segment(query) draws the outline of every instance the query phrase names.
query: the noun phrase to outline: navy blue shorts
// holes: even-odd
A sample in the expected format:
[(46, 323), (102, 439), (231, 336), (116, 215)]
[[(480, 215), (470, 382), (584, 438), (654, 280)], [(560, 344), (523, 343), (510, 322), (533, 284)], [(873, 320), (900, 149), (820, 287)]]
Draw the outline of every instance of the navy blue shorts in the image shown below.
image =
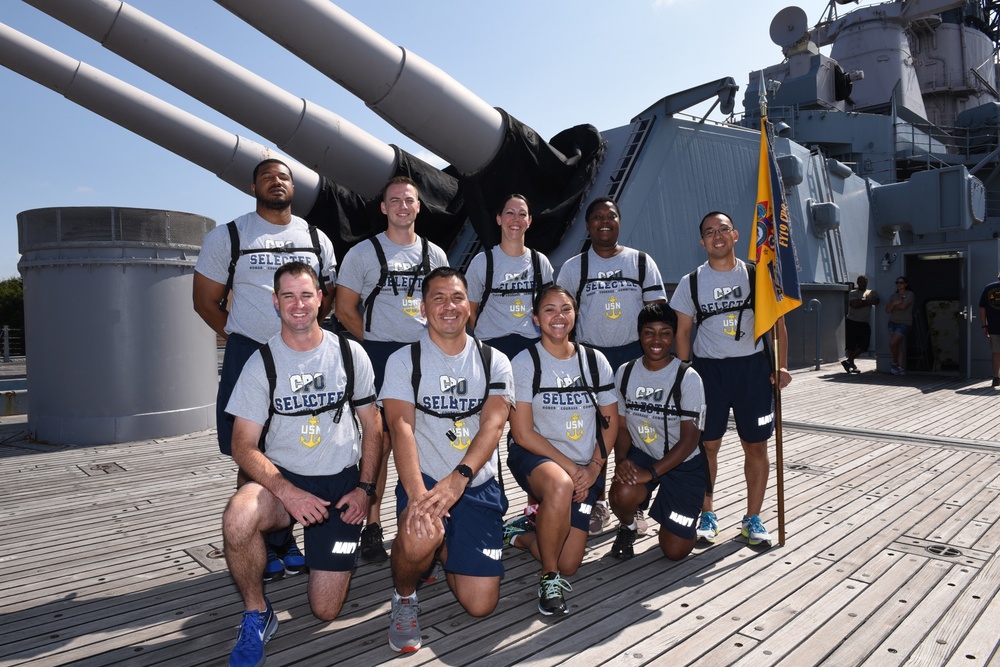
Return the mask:
[[(666, 530), (679, 538), (693, 540), (696, 536), (696, 525), (704, 500), (708, 472), (704, 457), (700, 454), (690, 460), (679, 464), (661, 476), (658, 484), (651, 482), (644, 484), (649, 494), (641, 509), (650, 508), (650, 500), (653, 496), (653, 491), (657, 490), (649, 515)], [(640, 468), (647, 469), (658, 460), (631, 444), (627, 458)]]
[(643, 354), (640, 343), (637, 341), (621, 346), (608, 347), (592, 346), (595, 350), (599, 351), (605, 356), (614, 372), (623, 364), (634, 359), (640, 358)]
[(216, 405), (217, 436), (220, 452), (228, 456), (232, 456), (232, 437), (235, 418), (225, 411), (236, 383), (247, 361), (263, 345), (253, 340), (238, 334), (231, 334), (226, 343), (222, 367), (220, 374)]
[(359, 470), (357, 466), (351, 466), (334, 475), (318, 476), (303, 476), (278, 467), (283, 477), (297, 487), (331, 503), (328, 508), (329, 518), (321, 523), (303, 527), (306, 565), (312, 570), (329, 571), (349, 571), (354, 570), (362, 525), (347, 524), (342, 521), (340, 512), (332, 505), (356, 487), (359, 480)]
[[(519, 486), (526, 492), (533, 495), (528, 480), (532, 471), (542, 463), (552, 461), (552, 459), (535, 454), (525, 449), (509, 439), (507, 465)], [(589, 528), (590, 515), (599, 494), (605, 487), (605, 480), (603, 475), (598, 475), (597, 479), (589, 491), (587, 498), (581, 503), (573, 502), (571, 506), (570, 525), (587, 532)]]
[(512, 360), (517, 354), (538, 342), (539, 338), (526, 338), (517, 334), (511, 334), (506, 336), (486, 340), (482, 340), (482, 342), (496, 349)]
[[(447, 572), (463, 575), (486, 577), (502, 576), (504, 572), (502, 560), (503, 538), (503, 517), (508, 508), (508, 502), (495, 478), (483, 484), (467, 488), (461, 498), (449, 510), (450, 517), (443, 517), (447, 558), (442, 565)], [(408, 497), (402, 483), (397, 482), (396, 490), (397, 518), (408, 505)], [(422, 473), (423, 482), (429, 491), (438, 482)]]
[(720, 359), (694, 358), (693, 366), (703, 380), (707, 406), (705, 427), (702, 438), (706, 441), (720, 440), (726, 432), (731, 408), (735, 420), (739, 437), (747, 443), (766, 442), (773, 432), (774, 407), (773, 398), (773, 388), (770, 381), (771, 369), (770, 363), (765, 353), (761, 352), (750, 356)]
[(384, 380), (385, 368), (388, 358), (397, 350), (408, 344), (391, 341), (375, 341), (365, 340), (360, 343), (371, 360), (374, 376), (374, 381), (376, 396), (380, 391)]

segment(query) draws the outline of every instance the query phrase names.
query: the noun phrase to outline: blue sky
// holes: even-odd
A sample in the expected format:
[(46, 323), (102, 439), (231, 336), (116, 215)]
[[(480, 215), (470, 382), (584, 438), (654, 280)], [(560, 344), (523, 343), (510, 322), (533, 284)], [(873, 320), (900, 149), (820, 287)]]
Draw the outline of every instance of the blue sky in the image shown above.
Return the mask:
[[(488, 103), (504, 109), (546, 138), (582, 122), (605, 129), (626, 125), (633, 116), (666, 95), (729, 75), (740, 85), (736, 111), (740, 111), (749, 71), (781, 62), (781, 52), (768, 38), (769, 22), (788, 0), (624, 0), (617, 2), (590, 0), (507, 0), (503, 2), (370, 0), (344, 0), (336, 4), (389, 39), (440, 67)], [(35, 208), (70, 206), (115, 206), (165, 209), (200, 213), (223, 223), (253, 207), (252, 199), (209, 173), (4, 67), (0, 67), (0, 110), (7, 167), (3, 179), (7, 195), (0, 199), (0, 279), (17, 275), (17, 212)], [(384, 142), (394, 144), (433, 163), (442, 163), (368, 110), (363, 103), (211, 0), (134, 0), (128, 3), (297, 95), (329, 109)], [(3, 0), (0, 22), (230, 131), (271, 144), (27, 4), (13, 0)], [(826, 0), (800, 0), (812, 25), (827, 7)], [(717, 111), (710, 118), (723, 120)]]

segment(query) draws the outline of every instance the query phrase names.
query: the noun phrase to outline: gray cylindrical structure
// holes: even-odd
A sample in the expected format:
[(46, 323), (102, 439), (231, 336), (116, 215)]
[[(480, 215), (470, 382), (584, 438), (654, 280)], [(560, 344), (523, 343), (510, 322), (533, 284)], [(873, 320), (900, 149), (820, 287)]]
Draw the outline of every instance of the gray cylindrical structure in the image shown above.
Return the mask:
[(27, 363), (28, 424), (32, 437), (40, 441), (67, 444), (107, 444), (183, 434), (214, 427), (217, 374), (216, 336), (194, 313), (191, 300), (194, 265), (204, 238), (215, 222), (202, 216), (168, 211), (106, 207), (38, 208), (17, 215), (20, 259), (18, 266), (24, 283)]

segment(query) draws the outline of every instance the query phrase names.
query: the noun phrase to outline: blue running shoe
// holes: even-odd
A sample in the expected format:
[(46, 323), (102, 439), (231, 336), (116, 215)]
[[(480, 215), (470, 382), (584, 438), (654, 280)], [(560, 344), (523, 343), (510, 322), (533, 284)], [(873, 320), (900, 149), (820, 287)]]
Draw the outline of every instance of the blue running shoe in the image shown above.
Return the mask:
[(503, 547), (510, 546), (512, 539), (518, 535), (528, 532), (534, 531), (534, 527), (528, 516), (522, 516), (505, 522), (503, 529)]
[(278, 580), (284, 577), (285, 573), (285, 568), (282, 561), (271, 547), (267, 547), (267, 561), (262, 579), (265, 583)]
[(281, 547), (280, 556), (285, 574), (292, 576), (307, 571), (306, 562), (304, 556), (298, 547), (293, 536), (290, 536), (288, 541)]
[(278, 621), (269, 601), (265, 598), (266, 608), (264, 612), (256, 611), (244, 612), (238, 632), (236, 643), (230, 655), (229, 667), (259, 667), (263, 665), (266, 658), (264, 646), (276, 632), (278, 625)]
[(743, 537), (747, 539), (749, 545), (756, 546), (763, 544), (771, 546), (771, 539), (758, 514), (748, 517), (744, 517), (741, 523), (741, 533)]
[(719, 531), (716, 516), (713, 511), (705, 511), (701, 513), (699, 525), (696, 531), (696, 537), (698, 541), (711, 544), (715, 542)]

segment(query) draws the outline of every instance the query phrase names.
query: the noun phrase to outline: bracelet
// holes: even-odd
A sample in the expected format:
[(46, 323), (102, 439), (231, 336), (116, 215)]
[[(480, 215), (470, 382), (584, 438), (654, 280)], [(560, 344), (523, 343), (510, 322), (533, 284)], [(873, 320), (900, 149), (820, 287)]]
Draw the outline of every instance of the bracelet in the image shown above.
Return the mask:
[(603, 468), (604, 462), (597, 459), (592, 459), (587, 463), (596, 463)]
[(651, 482), (657, 484), (658, 484), (660, 480), (660, 476), (658, 474), (655, 470), (655, 466), (651, 465), (648, 469), (652, 477)]

